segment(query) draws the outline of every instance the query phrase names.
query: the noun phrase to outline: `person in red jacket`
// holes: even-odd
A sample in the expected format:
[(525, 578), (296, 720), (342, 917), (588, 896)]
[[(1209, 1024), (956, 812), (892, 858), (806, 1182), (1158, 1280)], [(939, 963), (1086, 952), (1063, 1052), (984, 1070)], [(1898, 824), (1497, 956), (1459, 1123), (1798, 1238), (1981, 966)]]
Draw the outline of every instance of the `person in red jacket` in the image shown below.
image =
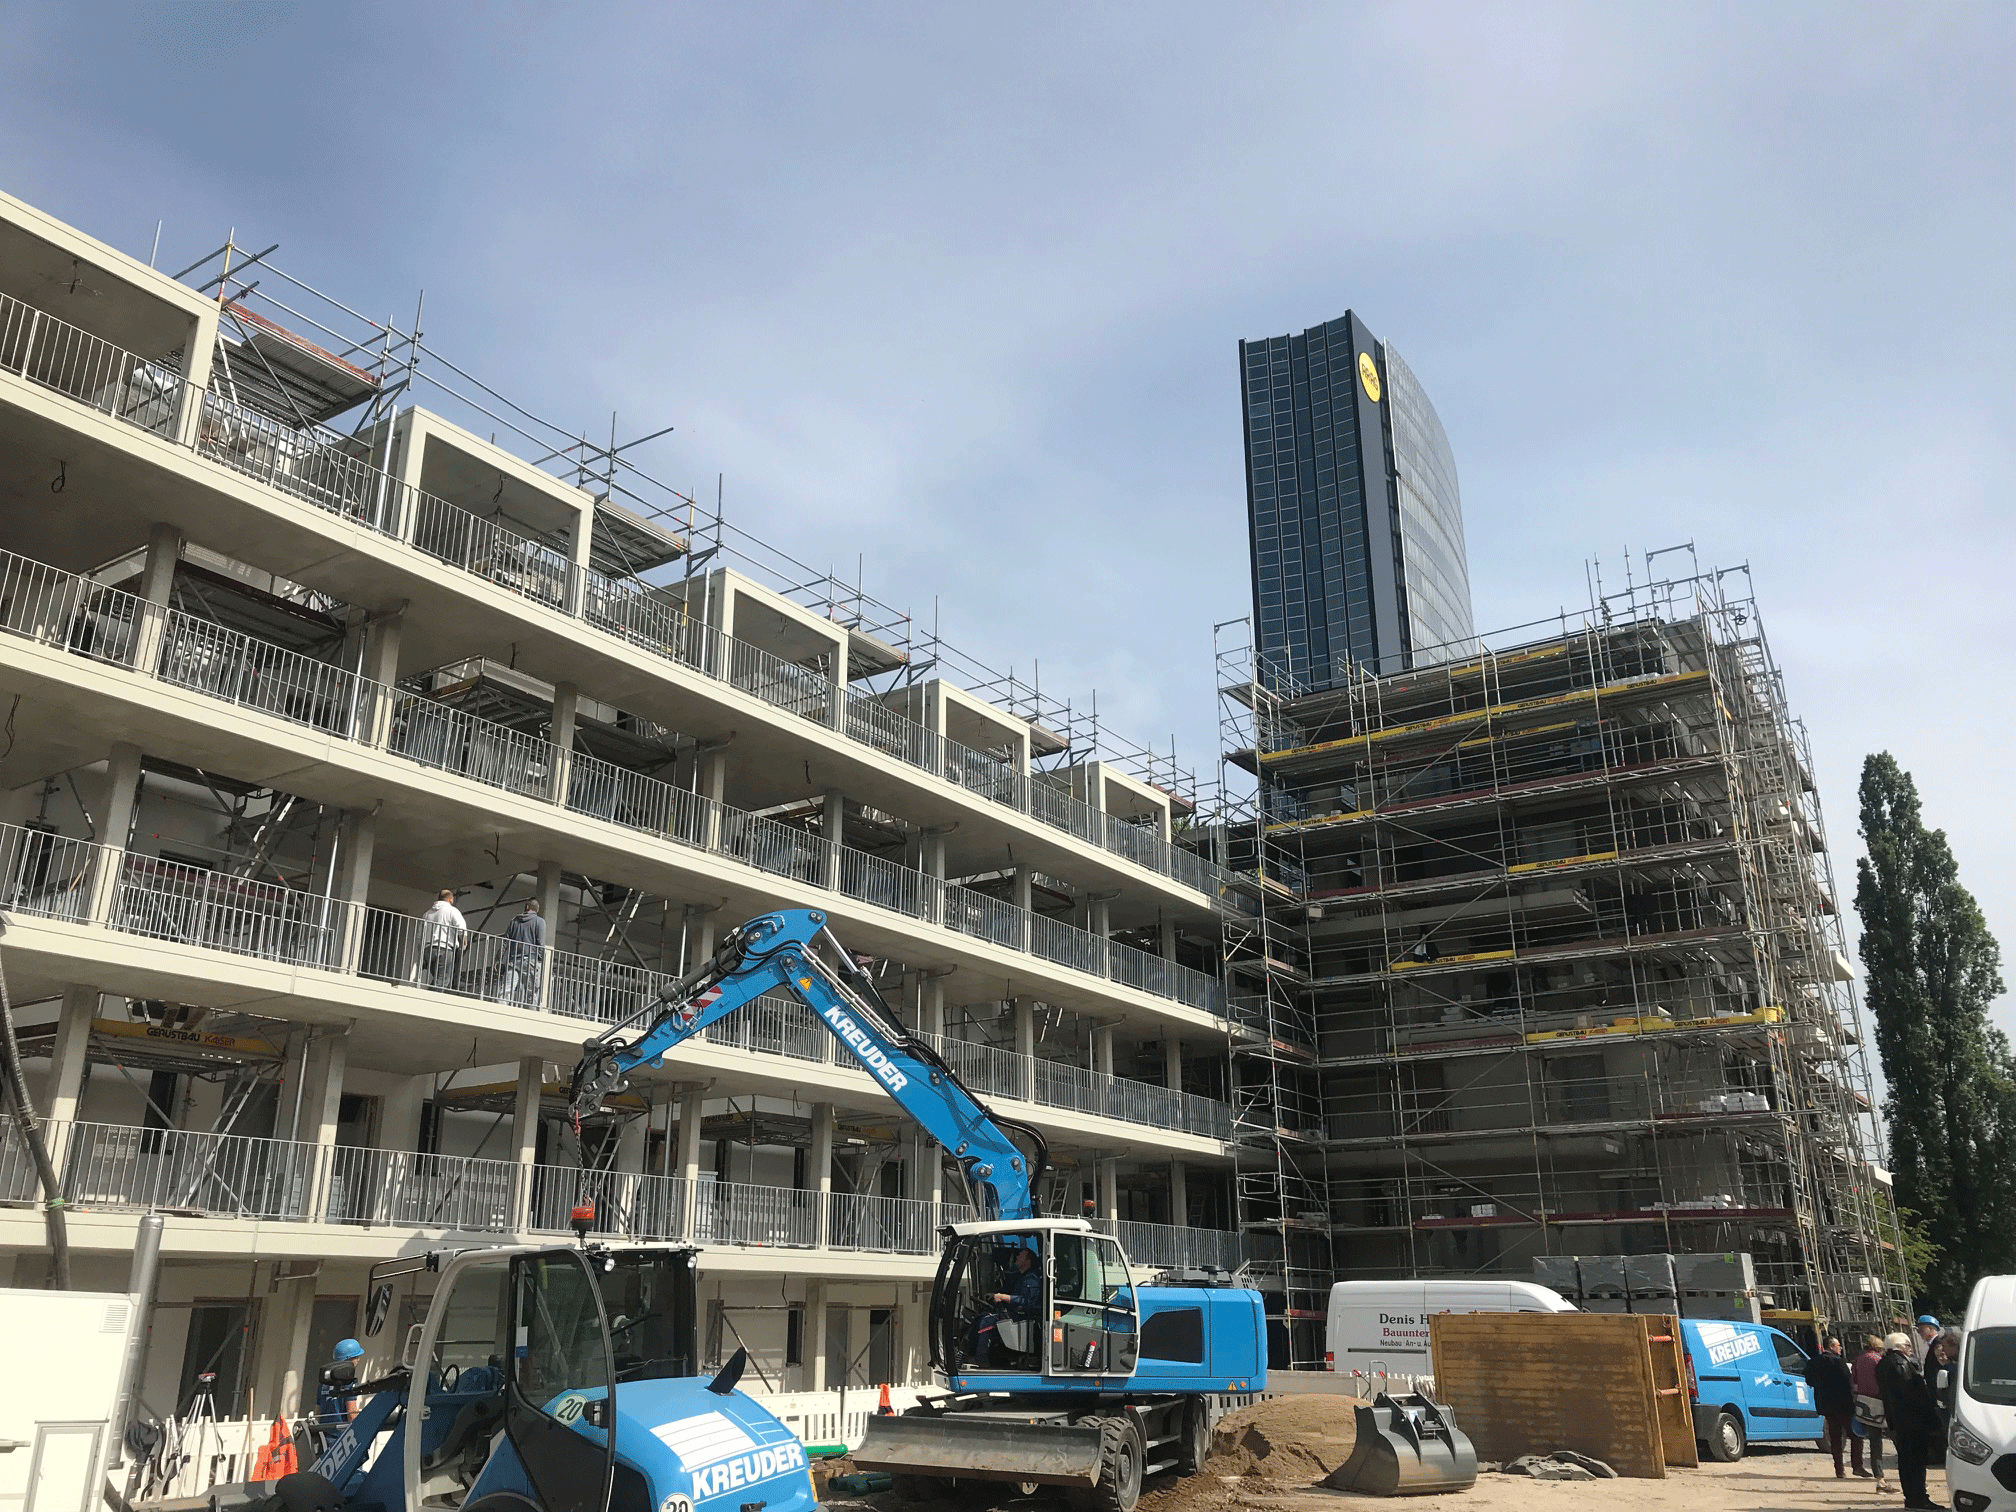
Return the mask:
[(1859, 1441), (1855, 1452), (1855, 1475), (1866, 1478), (1872, 1474), (1880, 1488), (1883, 1481), (1883, 1430), (1881, 1395), (1875, 1370), (1883, 1355), (1882, 1340), (1873, 1335), (1866, 1337), (1863, 1349), (1849, 1365), (1857, 1401), (1856, 1426), (1867, 1439), (1871, 1450), (1869, 1472), (1860, 1467)]

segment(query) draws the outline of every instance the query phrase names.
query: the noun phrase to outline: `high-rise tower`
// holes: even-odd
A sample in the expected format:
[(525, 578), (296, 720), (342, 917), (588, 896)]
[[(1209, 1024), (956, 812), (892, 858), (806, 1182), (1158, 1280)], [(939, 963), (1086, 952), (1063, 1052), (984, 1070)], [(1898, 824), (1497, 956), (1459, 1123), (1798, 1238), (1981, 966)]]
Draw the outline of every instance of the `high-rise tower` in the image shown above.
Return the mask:
[(1435, 409), (1398, 352), (1375, 338), (1353, 312), (1300, 333), (1240, 343), (1256, 637), (1263, 664), (1305, 692), (1334, 687), (1352, 663), (1382, 674), (1447, 659), (1473, 632), (1459, 490), (1453, 455)]

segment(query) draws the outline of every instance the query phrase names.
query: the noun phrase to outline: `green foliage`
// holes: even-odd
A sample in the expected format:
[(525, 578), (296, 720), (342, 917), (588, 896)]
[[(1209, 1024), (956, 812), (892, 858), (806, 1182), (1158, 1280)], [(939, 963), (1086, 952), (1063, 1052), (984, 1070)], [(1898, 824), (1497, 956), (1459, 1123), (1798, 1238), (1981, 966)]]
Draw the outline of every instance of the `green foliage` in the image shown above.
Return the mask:
[(1860, 785), (1861, 830), (1869, 854), (1858, 865), (1856, 904), (1864, 927), (1858, 944), (1887, 1092), (1884, 1107), (1899, 1206), (1912, 1220), (1905, 1247), (1924, 1246), (1908, 1261), (1922, 1304), (1941, 1312), (1958, 1310), (1977, 1276), (2016, 1269), (2016, 1065), (2005, 1037), (1986, 1022), (1985, 1011), (2002, 991), (1999, 949), (1972, 895), (1961, 884), (1945, 833), (1924, 828), (1915, 782), (1886, 751), (1866, 759)]
[(1920, 1215), (1907, 1209), (1900, 1209), (1898, 1214), (1904, 1277), (1914, 1295), (1927, 1295), (1933, 1266), (1944, 1251), (1932, 1236), (1929, 1223)]

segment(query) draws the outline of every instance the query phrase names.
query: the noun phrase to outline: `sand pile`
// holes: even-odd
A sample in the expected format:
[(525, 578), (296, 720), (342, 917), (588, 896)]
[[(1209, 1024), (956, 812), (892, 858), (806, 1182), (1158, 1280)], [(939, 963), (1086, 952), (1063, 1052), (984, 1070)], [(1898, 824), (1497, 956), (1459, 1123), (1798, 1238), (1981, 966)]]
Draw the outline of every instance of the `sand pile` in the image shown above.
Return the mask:
[(1349, 1457), (1355, 1441), (1355, 1398), (1333, 1395), (1275, 1397), (1227, 1415), (1216, 1427), (1206, 1472), (1224, 1476), (1254, 1476), (1285, 1485), (1308, 1485), (1320, 1481)]

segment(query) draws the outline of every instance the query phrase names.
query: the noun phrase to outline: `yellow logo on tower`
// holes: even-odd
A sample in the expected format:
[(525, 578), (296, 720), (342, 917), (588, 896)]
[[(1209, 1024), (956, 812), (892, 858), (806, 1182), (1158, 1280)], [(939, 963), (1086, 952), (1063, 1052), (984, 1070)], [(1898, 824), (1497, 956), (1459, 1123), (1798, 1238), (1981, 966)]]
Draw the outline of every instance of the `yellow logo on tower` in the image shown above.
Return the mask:
[(1361, 352), (1358, 359), (1358, 370), (1366, 395), (1372, 402), (1377, 403), (1381, 400), (1381, 384), (1376, 366), (1370, 354), (1366, 352)]

